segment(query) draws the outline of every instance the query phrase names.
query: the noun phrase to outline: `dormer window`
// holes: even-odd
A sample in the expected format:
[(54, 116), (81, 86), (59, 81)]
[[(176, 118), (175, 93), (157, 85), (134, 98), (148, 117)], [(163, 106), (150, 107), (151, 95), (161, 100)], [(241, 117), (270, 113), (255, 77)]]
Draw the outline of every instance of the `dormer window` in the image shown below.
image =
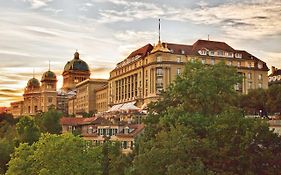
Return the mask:
[(185, 54), (185, 51), (183, 50), (181, 50), (181, 54)]
[(240, 53), (235, 53), (235, 58), (242, 58), (242, 54)]
[(217, 51), (218, 56), (223, 56), (223, 51), (219, 50), (220, 51)]
[(231, 52), (227, 52), (227, 56), (229, 57), (233, 57), (233, 53)]
[(124, 129), (124, 134), (129, 134), (130, 130), (128, 126), (127, 125)]
[(209, 51), (209, 55), (211, 56), (214, 56), (214, 51)]
[(261, 69), (263, 68), (263, 64), (262, 63), (258, 63), (258, 68)]
[(199, 50), (199, 54), (202, 55), (207, 55), (207, 51), (205, 50)]
[(171, 51), (169, 52), (174, 53), (174, 50), (172, 49), (169, 50)]
[(88, 128), (88, 134), (92, 134), (93, 132), (93, 127), (91, 126), (89, 127)]

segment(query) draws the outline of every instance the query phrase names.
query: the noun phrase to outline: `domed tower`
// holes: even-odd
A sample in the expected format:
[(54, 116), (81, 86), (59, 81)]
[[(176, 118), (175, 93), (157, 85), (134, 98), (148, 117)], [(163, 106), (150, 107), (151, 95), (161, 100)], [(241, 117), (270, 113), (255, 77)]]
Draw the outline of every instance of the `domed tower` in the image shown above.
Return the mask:
[(42, 112), (47, 112), (49, 107), (52, 106), (56, 107), (57, 105), (57, 94), (56, 90), (57, 84), (57, 78), (54, 72), (50, 71), (50, 68), (49, 70), (45, 72), (42, 76), (41, 81), (41, 108)]
[(24, 114), (27, 115), (35, 115), (39, 110), (40, 112), (40, 82), (34, 77), (29, 80), (25, 89), (24, 90), (24, 95), (23, 93), (24, 101)]
[(76, 84), (77, 84), (85, 80), (90, 78), (90, 72), (88, 64), (84, 61), (79, 58), (79, 53), (76, 51), (72, 60), (68, 61), (64, 68), (63, 74), (63, 85), (62, 89), (67, 92), (74, 89)]

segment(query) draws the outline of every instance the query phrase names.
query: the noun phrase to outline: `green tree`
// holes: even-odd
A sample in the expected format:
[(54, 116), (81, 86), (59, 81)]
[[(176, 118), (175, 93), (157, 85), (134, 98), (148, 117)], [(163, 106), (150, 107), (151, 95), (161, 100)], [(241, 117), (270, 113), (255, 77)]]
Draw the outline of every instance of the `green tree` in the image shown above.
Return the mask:
[(234, 69), (227, 67), (222, 64), (211, 66), (203, 65), (199, 63), (188, 63), (183, 74), (179, 77), (175, 81), (162, 96), (162, 99), (155, 103), (149, 105), (150, 111), (146, 121), (146, 129), (138, 144), (138, 153), (134, 158), (131, 174), (161, 175), (164, 174), (278, 174), (281, 164), (281, 138), (277, 135), (270, 131), (266, 122), (258, 119), (250, 119), (244, 118), (241, 111), (238, 107), (238, 96), (234, 89), (234, 85), (241, 82), (241, 78)]
[(12, 154), (14, 150), (14, 146), (13, 142), (10, 141), (5, 138), (1, 139), (0, 140), (0, 156), (1, 154), (0, 159), (0, 174), (4, 174), (5, 173), (7, 169), (7, 165), (5, 165), (9, 162), (10, 158), (10, 154)]
[(10, 175), (41, 174), (55, 175), (59, 174), (62, 175), (66, 174), (85, 175), (101, 174), (101, 158), (102, 160), (101, 151), (101, 147), (94, 147), (88, 142), (79, 137), (76, 137), (71, 134), (54, 135), (46, 134), (41, 136), (40, 140), (34, 144), (30, 146), (26, 144), (21, 144), (16, 150), (12, 157), (11, 161), (9, 163), (9, 168), (6, 175)]
[(6, 172), (7, 168), (7, 164), (9, 161), (11, 157), (9, 156), (13, 153), (14, 149), (15, 141), (17, 135), (16, 134), (16, 129), (15, 125), (18, 120), (13, 118), (13, 116), (9, 114), (3, 113), (1, 114), (0, 115), (0, 174), (4, 174)]
[(57, 134), (61, 133), (62, 128), (61, 127), (60, 123), (60, 119), (63, 115), (64, 114), (59, 111), (58, 112), (55, 108), (51, 107), (53, 108), (49, 108), (48, 112), (46, 112), (38, 116), (36, 116), (36, 122), (40, 128), (41, 131), (45, 133), (47, 132), (53, 134)]
[(41, 133), (40, 132), (38, 127), (35, 123), (35, 119), (29, 116), (22, 116), (19, 121), (16, 125), (17, 135), (18, 133), (18, 138), (20, 142), (24, 142), (30, 144), (30, 145), (37, 141), (39, 138)]
[(254, 89), (250, 90), (248, 94), (246, 95), (242, 95), (240, 103), (242, 108), (247, 112), (245, 113), (252, 114), (259, 114), (259, 112), (260, 110), (265, 111), (267, 111), (267, 90), (259, 88), (260, 89)]
[(270, 113), (280, 113), (281, 115), (281, 85), (276, 85), (278, 84), (270, 86), (267, 92), (267, 105)]

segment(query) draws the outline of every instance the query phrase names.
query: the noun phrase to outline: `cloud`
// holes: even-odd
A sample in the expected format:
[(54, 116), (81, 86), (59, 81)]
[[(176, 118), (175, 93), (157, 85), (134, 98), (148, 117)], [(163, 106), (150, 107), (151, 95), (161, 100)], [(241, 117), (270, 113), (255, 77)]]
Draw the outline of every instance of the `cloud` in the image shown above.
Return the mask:
[(161, 18), (169, 20), (188, 22), (192, 22), (196, 24), (210, 25), (214, 25), (221, 28), (224, 31), (225, 35), (234, 39), (241, 38), (246, 39), (244, 38), (254, 39), (272, 35), (280, 35), (281, 31), (281, 1), (267, 0), (256, 0), (248, 2), (231, 2), (221, 3), (215, 6), (207, 5), (209, 4), (201, 0), (198, 4), (198, 7), (192, 8), (183, 6), (183, 7), (168, 6), (163, 4), (157, 4), (142, 2), (127, 1), (123, 0), (124, 1), (107, 0), (117, 6), (123, 5), (123, 7), (100, 10), (100, 17), (99, 22), (106, 23), (111, 23), (125, 21), (125, 22), (144, 19), (155, 18)]
[(24, 2), (26, 2), (30, 3), (31, 7), (34, 9), (40, 8), (46, 6), (47, 6), (48, 3), (52, 1), (53, 0), (24, 0)]

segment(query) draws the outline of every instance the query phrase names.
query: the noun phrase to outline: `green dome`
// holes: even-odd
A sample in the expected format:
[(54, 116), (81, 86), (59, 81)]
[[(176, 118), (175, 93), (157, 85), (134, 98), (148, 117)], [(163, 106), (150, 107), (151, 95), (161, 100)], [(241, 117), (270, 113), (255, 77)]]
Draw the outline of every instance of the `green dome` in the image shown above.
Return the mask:
[(57, 80), (55, 73), (49, 70), (49, 71), (46, 72), (42, 75), (41, 82), (47, 80)]
[(29, 80), (27, 84), (27, 87), (36, 87), (34, 88), (39, 87), (40, 87), (40, 83), (39, 82), (36, 78), (33, 78)]
[(64, 71), (74, 70), (85, 71), (89, 71), (89, 67), (87, 63), (84, 61), (80, 59), (79, 58), (79, 53), (77, 52), (75, 52), (74, 57), (75, 58), (70, 61), (68, 61), (64, 68)]

